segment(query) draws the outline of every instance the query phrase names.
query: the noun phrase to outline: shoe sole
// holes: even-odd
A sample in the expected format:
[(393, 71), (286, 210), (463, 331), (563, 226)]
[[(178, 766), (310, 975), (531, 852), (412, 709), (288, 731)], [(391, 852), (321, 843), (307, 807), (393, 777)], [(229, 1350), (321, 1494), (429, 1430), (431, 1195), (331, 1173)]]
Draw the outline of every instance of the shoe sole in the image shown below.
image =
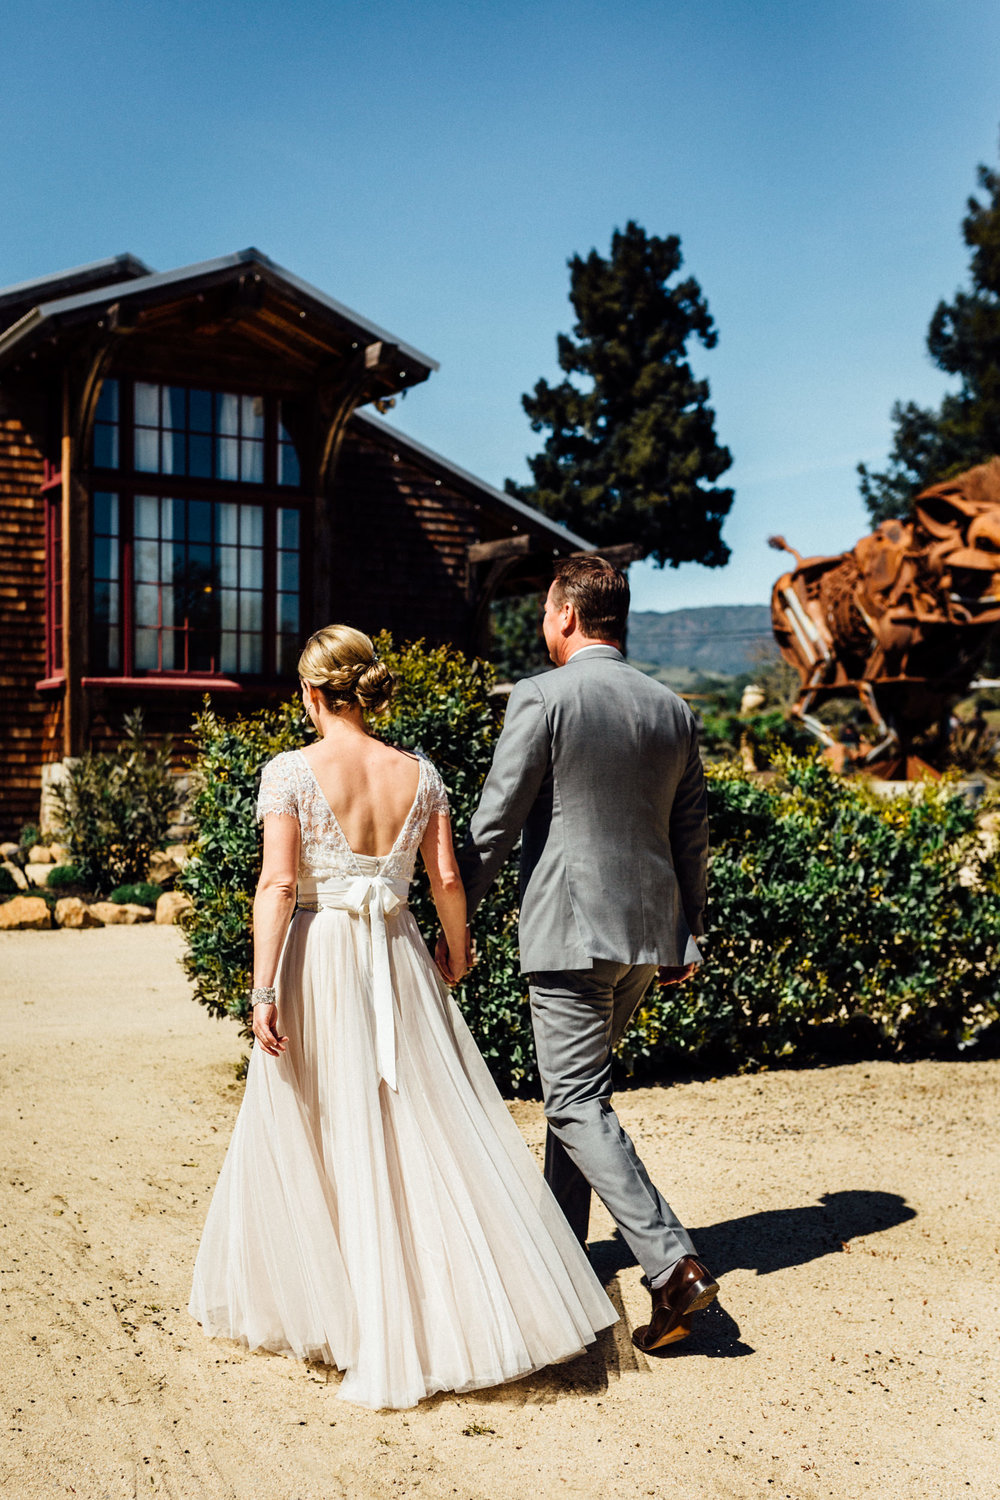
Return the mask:
[(720, 1289), (716, 1281), (694, 1283), (691, 1294), (691, 1298), (685, 1306), (683, 1316), (704, 1309), (717, 1297)]
[(633, 1342), (637, 1348), (646, 1353), (662, 1348), (674, 1343), (681, 1341), (690, 1335), (691, 1329), (682, 1323), (653, 1343), (639, 1343), (633, 1335)]

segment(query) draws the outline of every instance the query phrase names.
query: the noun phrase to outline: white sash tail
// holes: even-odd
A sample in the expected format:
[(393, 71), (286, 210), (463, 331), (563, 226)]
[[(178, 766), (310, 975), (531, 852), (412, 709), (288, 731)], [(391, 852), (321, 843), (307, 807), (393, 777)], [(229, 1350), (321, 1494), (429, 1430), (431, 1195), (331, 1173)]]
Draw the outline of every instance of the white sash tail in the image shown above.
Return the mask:
[(387, 917), (406, 904), (409, 882), (373, 874), (317, 879), (302, 878), (298, 886), (298, 904), (306, 909), (334, 909), (345, 910), (367, 922), (371, 944), (377, 1075), (396, 1091), (396, 1051), (392, 984), (386, 926)]

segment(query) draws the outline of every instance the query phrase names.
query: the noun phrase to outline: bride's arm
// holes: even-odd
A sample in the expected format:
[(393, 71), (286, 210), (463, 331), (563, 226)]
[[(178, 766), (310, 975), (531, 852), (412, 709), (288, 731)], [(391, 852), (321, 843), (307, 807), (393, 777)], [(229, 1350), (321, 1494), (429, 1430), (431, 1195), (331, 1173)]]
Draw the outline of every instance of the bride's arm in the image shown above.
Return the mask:
[[(263, 818), (264, 837), (262, 866), (253, 905), (253, 988), (273, 986), (286, 932), (295, 907), (300, 838), (299, 818), (281, 814), (269, 814)], [(284, 1050), (285, 1038), (277, 1035), (277, 1012), (274, 1006), (262, 1004), (254, 1007), (253, 1022), (254, 1035), (267, 1053), (275, 1055)]]
[(422, 858), (427, 870), (433, 899), (443, 931), (448, 953), (448, 974), (452, 983), (457, 983), (468, 969), (467, 952), (466, 898), (453, 846), (450, 819), (446, 813), (438, 812), (431, 815), (420, 848)]

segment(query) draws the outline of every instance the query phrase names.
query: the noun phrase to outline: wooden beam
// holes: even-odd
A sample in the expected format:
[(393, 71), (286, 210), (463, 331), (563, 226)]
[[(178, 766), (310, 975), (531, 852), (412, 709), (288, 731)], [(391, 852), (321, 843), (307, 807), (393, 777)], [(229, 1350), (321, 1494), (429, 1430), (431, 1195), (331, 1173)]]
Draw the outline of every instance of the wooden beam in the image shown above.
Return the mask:
[[(535, 547), (534, 539), (527, 532), (487, 542), (479, 542), (471, 544), (467, 547), (467, 556), (469, 564), (477, 564), (485, 562), (494, 562), (502, 559), (529, 554)], [(539, 543), (539, 548), (544, 548), (544, 543)]]
[(620, 569), (627, 567), (630, 563), (640, 560), (643, 554), (642, 548), (635, 543), (624, 543), (606, 547), (599, 547), (589, 552), (577, 552), (570, 554), (575, 557), (598, 556)]

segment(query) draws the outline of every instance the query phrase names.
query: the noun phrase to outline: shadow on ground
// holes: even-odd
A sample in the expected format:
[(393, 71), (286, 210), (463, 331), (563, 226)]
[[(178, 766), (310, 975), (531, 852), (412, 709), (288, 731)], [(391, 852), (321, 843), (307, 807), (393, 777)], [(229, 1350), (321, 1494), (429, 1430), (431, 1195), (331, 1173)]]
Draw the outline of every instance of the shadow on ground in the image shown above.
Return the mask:
[[(749, 1269), (761, 1275), (803, 1264), (842, 1250), (851, 1239), (885, 1231), (914, 1218), (915, 1211), (900, 1194), (859, 1189), (823, 1194), (815, 1204), (792, 1208), (769, 1210), (690, 1231), (698, 1252), (717, 1277), (736, 1269)], [(622, 1270), (637, 1264), (628, 1247), (616, 1232), (612, 1239), (591, 1244), (591, 1256), (595, 1270), (606, 1286)]]

